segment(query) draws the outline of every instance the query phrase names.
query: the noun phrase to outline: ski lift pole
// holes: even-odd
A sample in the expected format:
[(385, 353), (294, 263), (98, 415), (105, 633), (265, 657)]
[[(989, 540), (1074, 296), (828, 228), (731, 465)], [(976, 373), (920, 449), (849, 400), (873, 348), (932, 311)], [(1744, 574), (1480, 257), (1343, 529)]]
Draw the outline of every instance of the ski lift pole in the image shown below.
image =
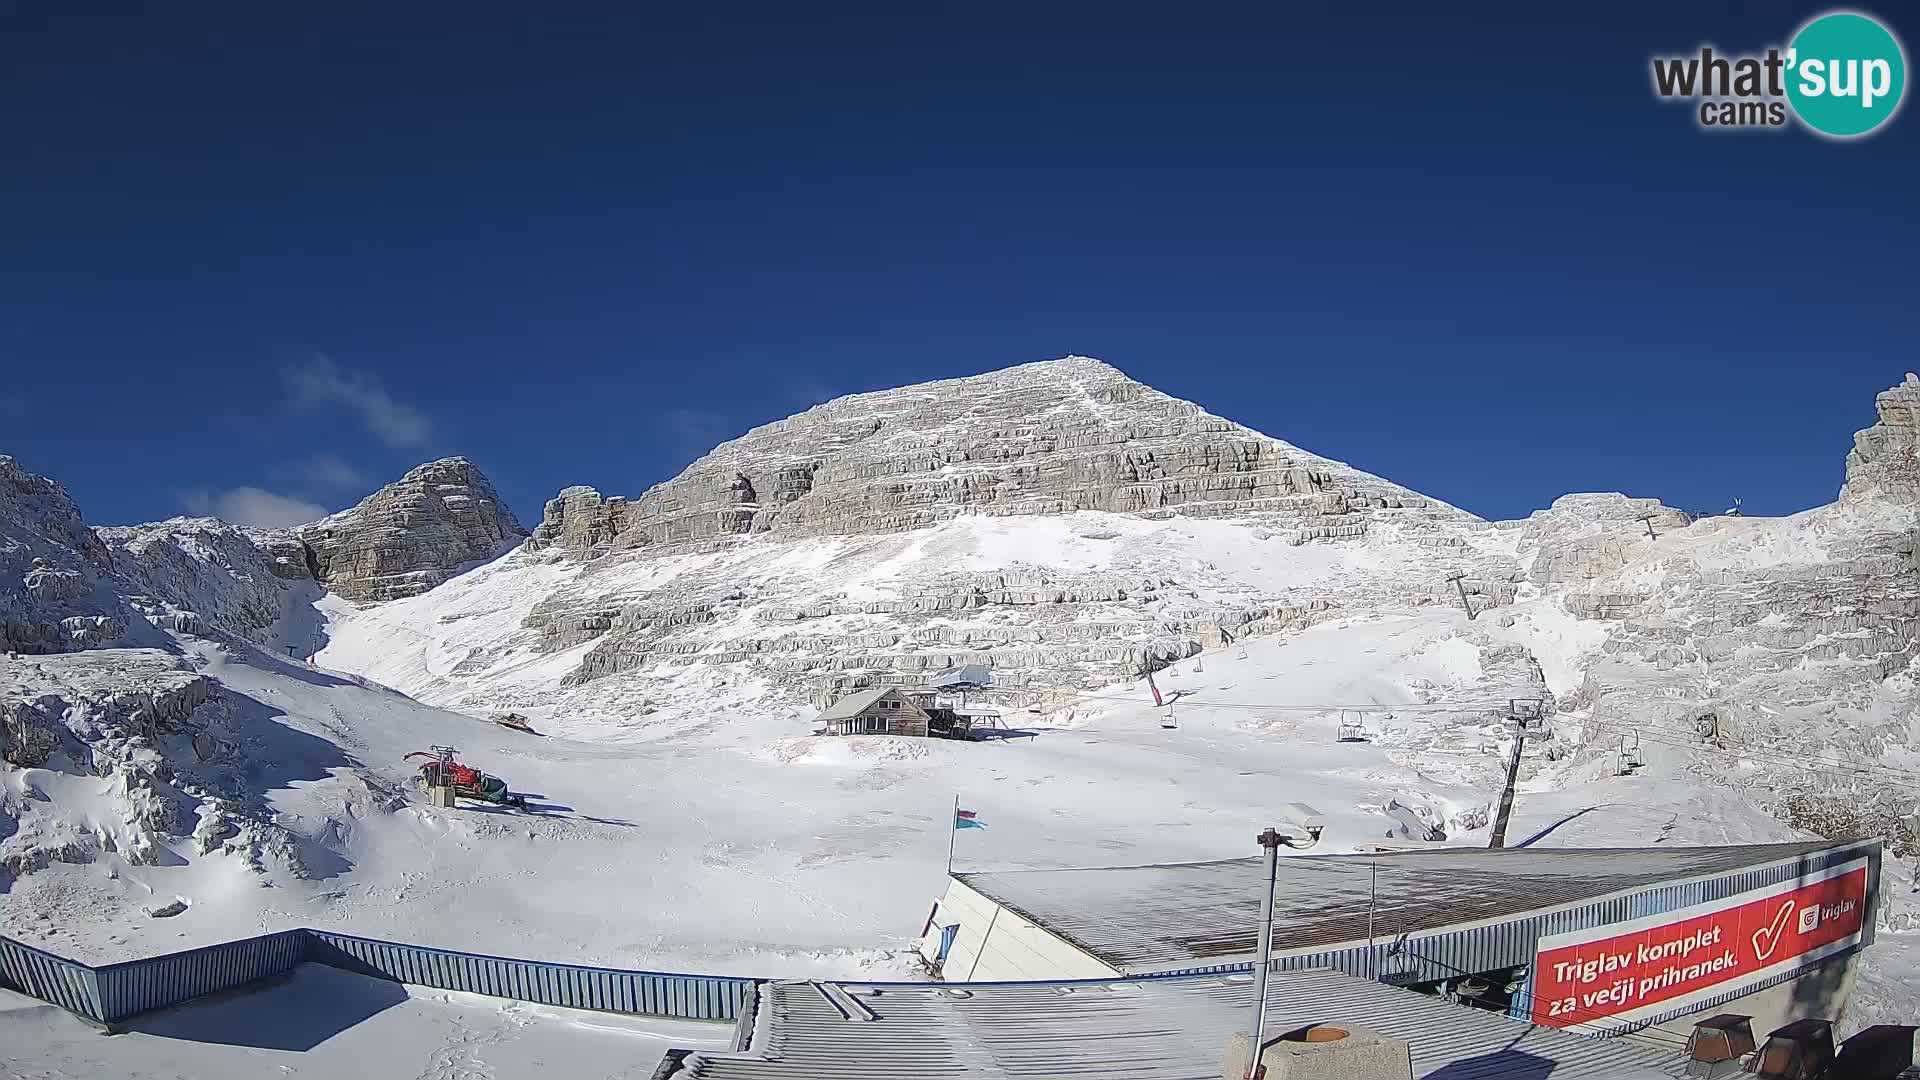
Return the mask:
[(1283, 840), (1277, 830), (1270, 827), (1257, 837), (1266, 854), (1266, 880), (1255, 970), (1254, 993), (1250, 1023), (1246, 1080), (1256, 1080), (1261, 1071), (1264, 1019), (1273, 927), (1274, 898), (1277, 875), (1277, 851)]
[(1534, 698), (1526, 701), (1510, 700), (1507, 724), (1514, 737), (1513, 752), (1507, 767), (1498, 814), (1493, 827), (1489, 848), (1495, 849), (1504, 848), (1507, 828), (1512, 811), (1515, 789), (1522, 753), (1530, 722), (1540, 719), (1540, 702)]
[(1368, 947), (1369, 977), (1378, 982), (1379, 976), (1378, 958), (1375, 950), (1375, 912), (1377, 901), (1377, 861), (1370, 861), (1370, 888), (1368, 914)]

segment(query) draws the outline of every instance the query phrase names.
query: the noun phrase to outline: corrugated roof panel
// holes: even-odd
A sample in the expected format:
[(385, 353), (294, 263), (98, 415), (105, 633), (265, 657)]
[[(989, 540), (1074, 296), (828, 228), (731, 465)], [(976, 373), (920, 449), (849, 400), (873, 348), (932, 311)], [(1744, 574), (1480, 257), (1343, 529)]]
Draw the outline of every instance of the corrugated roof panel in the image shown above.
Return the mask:
[(892, 687), (877, 687), (853, 693), (836, 701), (819, 715), (815, 720), (851, 719), (865, 709), (893, 691)]
[[(676, 1076), (712, 1080), (977, 1080), (984, 1077), (1093, 1080), (1218, 1080), (1228, 1041), (1245, 1024), (1251, 981), (1200, 977), (1065, 986), (1037, 984), (954, 987), (840, 984), (878, 1017), (874, 1022), (847, 1021), (810, 983), (780, 983), (767, 987), (757, 1053), (738, 1055), (696, 1053), (685, 1058)], [(1269, 984), (1268, 1030), (1277, 1033), (1319, 1023), (1351, 1024), (1410, 1041), (1415, 1077), (1483, 1080), (1649, 1080), (1681, 1074), (1679, 1048), (1668, 1054), (1626, 1042), (1587, 1039), (1325, 970), (1277, 974)]]
[[(1280, 860), (1274, 943), (1276, 953), (1363, 941), (1371, 934), (1376, 939), (1507, 918), (1667, 882), (1728, 873), (1743, 868), (1806, 857), (1841, 845), (1820, 841), (1806, 843), (1663, 849), (1448, 849), (1368, 855), (1289, 856)], [(1146, 972), (1252, 960), (1264, 880), (1263, 860), (1257, 857), (1210, 862), (1123, 867), (955, 874), (969, 886), (1123, 972)]]

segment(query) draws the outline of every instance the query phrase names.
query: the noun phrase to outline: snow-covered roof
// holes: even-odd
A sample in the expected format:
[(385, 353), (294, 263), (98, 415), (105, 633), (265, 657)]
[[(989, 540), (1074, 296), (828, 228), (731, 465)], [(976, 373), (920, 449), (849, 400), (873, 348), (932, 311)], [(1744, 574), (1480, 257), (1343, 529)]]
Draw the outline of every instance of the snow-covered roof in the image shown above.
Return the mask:
[[(1211, 1080), (1220, 1076), (1229, 1039), (1244, 1026), (1253, 988), (1248, 977), (1205, 976), (1132, 982), (950, 986), (793, 982), (769, 984), (750, 1044), (763, 1053), (698, 1052), (683, 1058), (673, 1080), (793, 1080), (834, 1077), (886, 1077), (892, 1080), (970, 1080), (977, 1077), (1073, 1077), (1083, 1080)], [(1471, 1076), (1479, 1080), (1519, 1080), (1550, 1075), (1556, 1080), (1650, 1080), (1676, 1075), (1683, 1064), (1679, 1052), (1653, 1050), (1621, 1040), (1590, 1039), (1322, 969), (1275, 974), (1268, 984), (1267, 1030), (1277, 1034), (1320, 1023), (1350, 1024), (1409, 1041), (1415, 1077)]]
[[(1661, 883), (1678, 882), (1791, 860), (1849, 845), (1818, 842), (1712, 847), (1589, 849), (1446, 849), (1378, 854), (1295, 856), (1279, 859), (1273, 947), (1276, 954), (1368, 940), (1370, 922), (1379, 939), (1536, 912)], [(1010, 871), (955, 874), (967, 886), (1077, 946), (1113, 968), (1131, 975), (1250, 961), (1256, 952), (1256, 926), (1264, 882), (1264, 859), (1256, 858), (1127, 867)]]
[(969, 663), (935, 675), (928, 681), (931, 687), (938, 689), (967, 686), (978, 687), (990, 685), (992, 681), (991, 669), (985, 664)]
[(818, 720), (828, 720), (849, 719), (857, 716), (867, 708), (896, 690), (892, 687), (877, 687), (853, 693), (841, 698), (833, 703), (819, 715)]

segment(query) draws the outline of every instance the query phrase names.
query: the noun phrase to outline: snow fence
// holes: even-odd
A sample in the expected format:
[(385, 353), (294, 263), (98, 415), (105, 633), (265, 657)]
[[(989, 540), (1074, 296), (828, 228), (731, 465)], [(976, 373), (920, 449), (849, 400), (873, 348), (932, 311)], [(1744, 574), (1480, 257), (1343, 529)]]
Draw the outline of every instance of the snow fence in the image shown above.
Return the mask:
[(391, 981), (595, 1011), (714, 1021), (738, 1021), (755, 989), (755, 979), (606, 968), (516, 959), (418, 946), (308, 929), (295, 929), (168, 954), (94, 967), (0, 936), (0, 985), (56, 1005), (96, 1023), (111, 1025), (143, 1013), (285, 973), (306, 961)]

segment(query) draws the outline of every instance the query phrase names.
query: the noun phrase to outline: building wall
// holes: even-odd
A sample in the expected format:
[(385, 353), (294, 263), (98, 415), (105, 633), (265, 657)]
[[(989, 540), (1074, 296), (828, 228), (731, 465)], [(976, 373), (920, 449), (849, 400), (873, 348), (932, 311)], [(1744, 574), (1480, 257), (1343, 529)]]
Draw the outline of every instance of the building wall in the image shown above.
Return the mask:
[(906, 699), (894, 693), (868, 706), (852, 719), (831, 721), (828, 730), (830, 734), (862, 734), (867, 720), (876, 719), (886, 722), (885, 734), (903, 736), (928, 737), (928, 717), (924, 711)]
[[(1756, 888), (1786, 884), (1866, 858), (1868, 896), (1859, 946), (1802, 971), (1779, 976), (1779, 982), (1728, 1000), (1690, 1005), (1675, 1000), (1671, 1009), (1642, 1021), (1688, 1031), (1694, 1017), (1729, 1011), (1753, 1014), (1759, 1036), (1788, 1020), (1809, 1015), (1836, 1019), (1853, 987), (1854, 952), (1872, 945), (1873, 908), (1878, 904), (1879, 842), (1863, 842), (1759, 867), (1651, 887), (1535, 915), (1485, 921), (1414, 936), (1396, 957), (1393, 939), (1284, 953), (1273, 958), (1276, 970), (1329, 967), (1367, 979), (1389, 971), (1420, 981), (1440, 981), (1461, 973), (1535, 966), (1542, 937), (1588, 927), (1603, 932), (1648, 917), (1680, 917), (1681, 910), (1701, 903), (1719, 907)], [(961, 925), (942, 975), (948, 981), (1012, 979), (1107, 978), (1107, 967), (1090, 953), (1032, 923), (958, 881), (952, 881), (937, 920)], [(1134, 971), (1130, 974), (1250, 970), (1250, 957), (1203, 967), (1167, 967)], [(1532, 976), (1511, 1009), (1515, 1018), (1530, 1019), (1534, 1008)]]
[(937, 941), (941, 925), (958, 922), (959, 928), (940, 975), (949, 982), (1111, 978), (1120, 974), (1117, 970), (958, 881), (949, 879), (948, 887), (927, 933)]

